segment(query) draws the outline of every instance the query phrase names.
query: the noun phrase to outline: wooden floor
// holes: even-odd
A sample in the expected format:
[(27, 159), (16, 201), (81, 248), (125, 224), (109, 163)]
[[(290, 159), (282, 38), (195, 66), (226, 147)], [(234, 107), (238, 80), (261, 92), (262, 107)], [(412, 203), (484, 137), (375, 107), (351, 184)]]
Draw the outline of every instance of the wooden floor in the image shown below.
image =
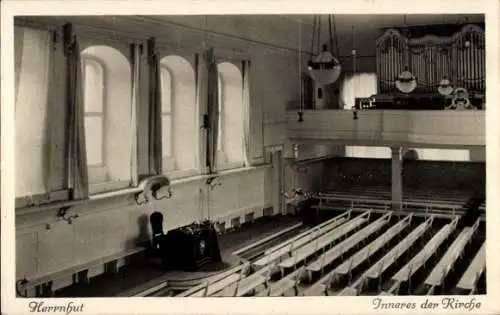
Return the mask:
[(55, 292), (56, 297), (111, 297), (124, 294), (135, 289), (164, 281), (173, 279), (179, 281), (193, 279), (195, 283), (197, 278), (205, 278), (214, 273), (239, 263), (239, 259), (231, 254), (234, 250), (241, 248), (295, 224), (302, 221), (302, 217), (284, 216), (286, 217), (278, 216), (271, 220), (267, 219), (256, 220), (255, 224), (242, 226), (239, 230), (227, 233), (219, 237), (220, 246), (224, 263), (220, 264), (211, 264), (203, 267), (199, 274), (188, 272), (166, 272), (160, 268), (150, 263), (138, 264), (122, 267), (117, 275), (112, 275), (107, 274), (92, 278), (89, 284), (81, 287), (77, 286), (73, 286), (62, 289)]

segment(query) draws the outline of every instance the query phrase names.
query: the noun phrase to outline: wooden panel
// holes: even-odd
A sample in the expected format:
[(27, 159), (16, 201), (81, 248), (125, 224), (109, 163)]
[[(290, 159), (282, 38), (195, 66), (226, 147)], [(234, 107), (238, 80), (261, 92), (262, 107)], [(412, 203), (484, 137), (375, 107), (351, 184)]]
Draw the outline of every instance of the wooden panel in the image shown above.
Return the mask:
[(306, 143), (311, 140), (327, 142), (332, 145), (339, 144), (380, 146), (441, 147), (450, 147), (468, 146), (472, 147), (485, 145), (485, 111), (418, 111), (384, 110), (363, 111), (358, 113), (358, 119), (353, 119), (352, 111), (340, 110), (323, 110), (321, 111), (304, 111), (304, 122), (298, 123), (295, 112), (289, 111), (287, 117), (287, 130), (288, 136), (293, 143)]

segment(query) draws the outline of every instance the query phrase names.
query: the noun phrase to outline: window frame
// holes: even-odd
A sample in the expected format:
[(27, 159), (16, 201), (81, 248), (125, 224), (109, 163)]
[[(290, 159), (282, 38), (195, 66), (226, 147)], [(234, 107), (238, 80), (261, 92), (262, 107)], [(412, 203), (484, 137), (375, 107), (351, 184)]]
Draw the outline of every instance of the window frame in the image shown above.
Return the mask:
[[(92, 55), (82, 53), (81, 60), (83, 67), (83, 82), (86, 83), (86, 68), (88, 64), (96, 68), (100, 73), (100, 86), (102, 91), (101, 96), (102, 108), (102, 112), (91, 112), (86, 110), (85, 102), (86, 102), (84, 97), (84, 121), (88, 117), (100, 117), (102, 125), (101, 144), (101, 164), (87, 164), (89, 175), (89, 183), (92, 185), (98, 185), (109, 181), (106, 159), (106, 145), (108, 140), (107, 131), (108, 133), (107, 118), (108, 114), (106, 98), (107, 98), (106, 88), (107, 76), (106, 72), (107, 70), (103, 62), (98, 58)], [(86, 138), (86, 143), (87, 149), (90, 142)], [(84, 95), (86, 94), (85, 89), (85, 83), (83, 86), (84, 91)]]
[[(173, 82), (174, 78), (170, 69), (166, 65), (160, 64), (160, 78), (162, 98), (162, 103), (164, 96), (165, 90), (169, 90), (170, 106), (170, 111), (166, 113), (163, 109), (163, 104), (161, 104), (161, 108), (162, 130), (164, 126), (163, 118), (168, 115), (170, 118), (169, 130), (170, 128), (169, 147), (170, 145), (169, 155), (163, 157), (163, 149), (162, 151), (163, 173), (173, 172), (177, 171), (174, 140), (175, 142), (175, 128), (173, 128), (175, 121), (175, 113), (173, 101), (175, 90), (173, 87)], [(169, 81), (169, 86), (167, 87), (164, 86), (163, 77), (165, 73), (168, 75)], [(165, 143), (162, 133), (162, 147)]]
[(217, 76), (218, 74), (218, 124), (217, 153), (217, 157), (219, 168), (225, 168), (229, 162), (227, 156), (225, 152), (225, 127), (224, 129), (225, 121), (225, 115), (224, 113), (226, 105), (224, 102), (224, 83), (222, 74), (218, 71)]

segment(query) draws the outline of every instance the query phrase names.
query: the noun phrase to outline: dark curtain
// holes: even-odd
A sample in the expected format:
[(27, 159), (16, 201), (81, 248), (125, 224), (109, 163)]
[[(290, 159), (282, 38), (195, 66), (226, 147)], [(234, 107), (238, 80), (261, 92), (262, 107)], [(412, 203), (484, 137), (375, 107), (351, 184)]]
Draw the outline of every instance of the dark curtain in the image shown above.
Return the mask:
[(71, 195), (72, 199), (83, 199), (88, 198), (88, 175), (86, 151), (86, 145), (84, 119), (84, 114), (83, 89), (82, 84), (83, 80), (80, 53), (77, 37), (73, 33), (71, 24), (66, 24), (63, 29), (64, 35), (64, 44), (66, 60), (67, 75), (66, 80), (66, 102), (68, 117), (67, 121), (68, 127), (67, 151), (68, 153), (68, 173), (69, 187), (71, 190)]
[(219, 111), (218, 78), (218, 71), (213, 48), (209, 48), (205, 54), (205, 58), (207, 73), (207, 126), (208, 131), (207, 140), (207, 160), (206, 160), (209, 171), (212, 174), (217, 172), (217, 149), (218, 129)]
[(161, 89), (160, 66), (159, 59), (156, 50), (155, 38), (150, 38), (148, 41), (148, 48), (149, 80), (149, 153), (149, 171), (150, 175), (158, 175), (162, 173), (162, 145), (161, 102)]

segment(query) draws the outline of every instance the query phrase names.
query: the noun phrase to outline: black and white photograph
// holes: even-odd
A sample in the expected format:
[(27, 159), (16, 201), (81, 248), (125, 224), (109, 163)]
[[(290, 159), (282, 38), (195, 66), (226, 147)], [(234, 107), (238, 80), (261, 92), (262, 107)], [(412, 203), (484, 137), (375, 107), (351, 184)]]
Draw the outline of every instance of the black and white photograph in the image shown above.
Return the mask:
[[(402, 312), (415, 307), (401, 305), (403, 297), (421, 297), (416, 310), (428, 307), (420, 302), (435, 297), (440, 309), (486, 311), (478, 305), (492, 292), (490, 272), (498, 276), (498, 267), (487, 263), (486, 206), (499, 174), (486, 176), (493, 153), (487, 151), (488, 126), (499, 122), (486, 116), (490, 105), (491, 72), (487, 51), (499, 42), (488, 39), (488, 12), (477, 13), (471, 0), (469, 13), (429, 13), (337, 12), (332, 4), (320, 13), (255, 12), (250, 14), (171, 14), (166, 3), (154, 14), (68, 14), (15, 14), (12, 19), (11, 98), (1, 104), (12, 108), (2, 124), (11, 123), (12, 144), (1, 151), (10, 153), (12, 165), (1, 164), (11, 175), (13, 238), (1, 246), (10, 248), (14, 263), (9, 273), (14, 282), (1, 289), (15, 291), (13, 299), (30, 302), (23, 312), (84, 312), (82, 304), (46, 304), (90, 298), (182, 298), (263, 297), (286, 299), (314, 297), (369, 297), (364, 310)], [(497, 231), (488, 229), (488, 238)]]

